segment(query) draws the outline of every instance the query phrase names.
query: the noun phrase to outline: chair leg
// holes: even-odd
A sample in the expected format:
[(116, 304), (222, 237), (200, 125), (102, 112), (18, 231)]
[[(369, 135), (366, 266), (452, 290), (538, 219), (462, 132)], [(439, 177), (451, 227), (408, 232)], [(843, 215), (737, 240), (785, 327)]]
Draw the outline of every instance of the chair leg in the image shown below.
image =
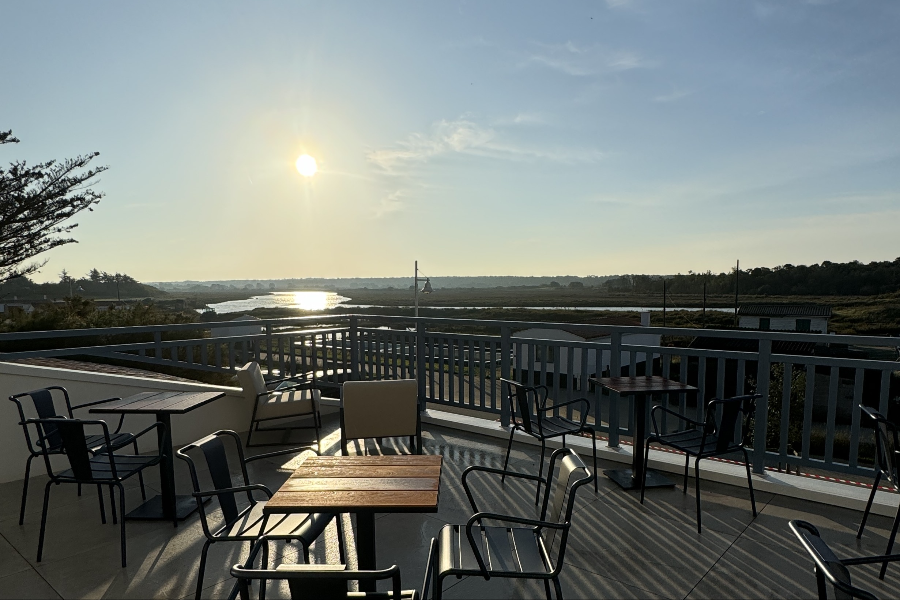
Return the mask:
[(26, 462), (25, 477), (23, 482), (23, 486), (20, 509), (19, 525), (23, 525), (24, 521), (28, 489), (30, 477), (30, 472), (31, 462), (35, 455), (30, 455)]
[(561, 587), (560, 582), (558, 577), (556, 577), (552, 579), (558, 600), (563, 600), (563, 596)]
[(598, 479), (599, 479), (597, 471), (597, 460), (596, 437), (596, 433), (594, 429), (591, 429), (592, 442), (593, 458), (593, 472), (594, 478), (595, 496), (598, 492)]
[(643, 460), (643, 467), (642, 471), (644, 475), (641, 481), (641, 488), (640, 503), (643, 504), (644, 502), (646, 483), (646, 474), (648, 465), (649, 457), (649, 453), (650, 447), (649, 443), (645, 443), (645, 450)]
[(757, 512), (755, 502), (754, 490), (753, 489), (751, 471), (749, 461), (749, 457), (746, 449), (742, 448), (744, 454), (746, 471), (747, 472), (748, 484), (750, 495), (752, 509), (752, 513), (754, 518), (757, 516)]
[[(139, 483), (141, 492), (142, 500), (146, 501), (146, 493), (145, 489), (143, 476), (142, 471), (139, 471), (138, 474)], [(137, 440), (134, 440), (133, 445), (136, 456), (139, 454), (139, 450)]]
[(208, 538), (205, 542), (201, 552), (201, 556), (198, 574), (197, 583), (195, 594), (195, 600), (200, 600), (204, 577), (208, 551), (212, 542)]
[[(541, 451), (539, 465), (538, 477), (542, 477), (543, 471), (543, 462), (545, 454), (546, 448), (545, 440), (541, 438)], [(537, 481), (537, 489), (535, 501), (535, 504), (538, 505), (540, 496), (541, 488), (541, 481)]]
[(683, 485), (683, 494), (686, 494), (687, 490), (689, 471), (690, 455), (685, 453), (685, 459), (686, 457), (685, 463)]
[(346, 549), (344, 537), (343, 518), (342, 512), (335, 515), (337, 531), (339, 558), (341, 564), (346, 564)]
[[(891, 532), (885, 553), (886, 555), (890, 554), (898, 532), (898, 527), (900, 527), (900, 507), (898, 507), (897, 515), (896, 515)], [(882, 566), (879, 576), (879, 579), (883, 580), (889, 563), (885, 562)]]
[(110, 484), (109, 491), (111, 507), (112, 519), (113, 524), (118, 524), (118, 519), (117, 512), (114, 491), (112, 484), (111, 486)]
[[(268, 542), (262, 546), (261, 559), (262, 562), (261, 567), (264, 571), (269, 568), (269, 553)], [(265, 600), (266, 596), (267, 579), (261, 579), (259, 583), (259, 600)]]
[(550, 585), (550, 580), (548, 579), (544, 579), (543, 582), (544, 583), (546, 599), (548, 600), (552, 600), (552, 597)]
[[(125, 519), (125, 495), (124, 488), (121, 483), (115, 483), (116, 487), (118, 487), (121, 518), (120, 530), (121, 544), (121, 548), (122, 568), (126, 568), (126, 542)], [(114, 520), (115, 518), (115, 512), (114, 514)], [(112, 490), (112, 485), (110, 489)]]
[(52, 481), (48, 481), (45, 487), (41, 521), (37, 557), (37, 562), (41, 562), (45, 534), (47, 514), (49, 500), (50, 488), (53, 482)]
[[(872, 489), (857, 533), (857, 539), (860, 539), (863, 533), (871, 508), (882, 475), (879, 470), (876, 474)], [(23, 510), (24, 508), (24, 499), (23, 501)]]
[(698, 533), (702, 533), (701, 524), (701, 506), (700, 485), (699, 456), (695, 462), (695, 479), (696, 501), (697, 523)]
[(105, 524), (107, 523), (106, 519), (105, 506), (103, 498), (102, 486), (98, 484), (97, 487), (98, 496), (100, 507), (101, 523)]
[(437, 542), (436, 538), (432, 538), (430, 545), (423, 578), (423, 586), (421, 592), (421, 600), (428, 600), (429, 582), (435, 578), (434, 572), (435, 566), (435, 559)]
[[(511, 449), (512, 444), (515, 431), (515, 427), (510, 430), (510, 435), (505, 459), (503, 469), (504, 471), (507, 470)], [(505, 481), (505, 472), (501, 477), (501, 481)]]
[(251, 439), (253, 431), (254, 423), (255, 422), (251, 422), (250, 429), (249, 427), (247, 438), (246, 447), (251, 447)]

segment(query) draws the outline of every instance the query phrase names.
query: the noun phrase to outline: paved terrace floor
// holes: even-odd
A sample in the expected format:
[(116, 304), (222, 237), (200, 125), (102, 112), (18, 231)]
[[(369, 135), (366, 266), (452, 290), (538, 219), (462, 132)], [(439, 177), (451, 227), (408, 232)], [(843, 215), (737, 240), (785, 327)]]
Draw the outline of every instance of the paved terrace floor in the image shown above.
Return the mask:
[[(757, 492), (759, 516), (752, 520), (747, 490), (703, 481), (704, 532), (696, 533), (693, 491), (683, 495), (681, 489), (649, 491), (645, 506), (639, 505), (636, 493), (622, 491), (601, 474), (599, 494), (585, 486), (578, 501), (561, 583), (566, 598), (813, 598), (815, 587), (811, 564), (787, 528), (788, 519), (801, 518), (815, 524), (840, 557), (882, 553), (891, 523), (887, 518), (872, 516), (861, 543), (854, 538), (860, 512)], [(72, 484), (52, 490), (44, 562), (35, 562), (44, 477), (33, 479), (25, 525), (17, 525), (21, 481), (0, 485), (0, 598), (187, 598), (193, 594), (203, 535), (197, 514), (175, 528), (169, 523), (127, 522), (128, 567), (120, 568), (118, 526), (100, 524), (97, 494), (92, 488), (79, 498)], [(471, 513), (459, 480), (462, 470), (471, 465), (502, 466), (504, 448), (491, 439), (429, 425), (425, 432), (425, 452), (445, 456), (438, 514), (386, 514), (377, 519), (378, 566), (400, 565), (405, 588), (420, 588), (430, 540), (446, 522), (464, 523)], [(543, 584), (523, 580), (447, 579), (444, 593), (447, 598), (543, 598)], [(211, 548), (203, 597), (225, 597), (233, 585), (227, 568), (246, 557), (246, 545), (222, 543)], [(499, 513), (505, 509), (527, 515), (533, 507), (533, 489), (509, 484), (502, 489), (488, 481), (479, 481), (479, 501)], [(853, 568), (859, 583), (883, 598), (900, 598), (900, 566), (892, 566), (884, 583), (877, 580), (876, 567)], [(251, 477), (276, 490), (303, 456), (287, 462), (270, 460), (253, 463)], [(311, 549), (315, 561), (338, 562), (335, 525)], [(514, 446), (510, 468), (535, 474), (537, 453), (533, 446)], [(282, 562), (297, 562), (297, 547), (278, 545), (275, 552)], [(127, 487), (126, 505), (133, 508), (141, 501), (136, 480)], [(324, 445), (334, 454), (338, 446), (334, 419)], [(177, 460), (179, 492), (190, 490), (186, 471)], [(345, 534), (352, 548), (353, 530), (349, 516), (344, 515)], [(159, 487), (154, 469), (146, 477), (153, 494)], [(269, 587), (269, 598), (285, 597), (286, 589)], [(393, 453), (369, 443), (369, 453)], [(347, 561), (355, 567), (355, 553), (351, 550)]]

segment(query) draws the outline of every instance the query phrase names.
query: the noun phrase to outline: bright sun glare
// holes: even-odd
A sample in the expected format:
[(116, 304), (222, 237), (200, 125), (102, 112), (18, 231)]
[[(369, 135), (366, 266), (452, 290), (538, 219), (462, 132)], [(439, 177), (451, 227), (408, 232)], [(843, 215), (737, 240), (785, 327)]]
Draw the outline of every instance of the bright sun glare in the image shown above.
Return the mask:
[(296, 159), (296, 168), (299, 173), (305, 177), (311, 177), (316, 174), (317, 170), (318, 170), (315, 158), (307, 154), (303, 154)]

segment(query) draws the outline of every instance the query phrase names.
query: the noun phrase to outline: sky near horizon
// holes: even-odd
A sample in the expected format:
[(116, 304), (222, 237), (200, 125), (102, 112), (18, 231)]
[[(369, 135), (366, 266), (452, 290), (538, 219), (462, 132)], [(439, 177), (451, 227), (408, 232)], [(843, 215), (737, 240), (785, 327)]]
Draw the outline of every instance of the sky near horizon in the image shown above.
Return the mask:
[[(400, 276), (412, 272), (414, 259), (426, 275), (595, 275), (727, 270), (740, 258), (742, 267), (882, 260), (900, 257), (900, 1), (813, 1), (615, 0), (563, 3), (499, 2), (39, 2), (7, 0), (1, 3), (0, 130), (12, 129), (22, 143), (0, 147), (0, 162), (48, 160), (99, 150), (97, 163), (110, 166), (95, 187), (107, 194), (94, 211), (77, 215), (76, 243), (52, 250), (37, 280), (54, 280), (62, 269), (79, 276), (92, 268), (129, 274), (143, 281)], [(310, 179), (300, 175), (293, 164), (302, 153), (315, 157), (320, 171)]]

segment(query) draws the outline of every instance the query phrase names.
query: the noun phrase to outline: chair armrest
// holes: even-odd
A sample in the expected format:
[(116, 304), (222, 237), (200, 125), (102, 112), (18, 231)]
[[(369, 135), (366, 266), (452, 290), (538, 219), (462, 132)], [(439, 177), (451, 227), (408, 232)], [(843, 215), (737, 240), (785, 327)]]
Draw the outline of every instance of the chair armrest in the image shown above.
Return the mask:
[(501, 475), (540, 482), (547, 486), (547, 481), (545, 478), (518, 472), (482, 466), (472, 466), (465, 469), (461, 477), (461, 481), (471, 506), (475, 513), (479, 512), (473, 497), (467, 481), (468, 475), (472, 472), (481, 472)]
[(468, 519), (466, 526), (466, 534), (483, 576), (487, 580), (490, 576), (474, 538), (473, 531), (474, 524), (483, 520), (495, 520), (497, 521), (557, 529), (566, 529), (570, 526), (568, 522), (562, 524), (542, 521), (492, 513), (477, 513)]
[(584, 404), (585, 409), (581, 411), (580, 422), (582, 426), (586, 423), (586, 420), (590, 410), (590, 402), (585, 398), (579, 398), (557, 404), (555, 403), (552, 405), (537, 409), (538, 412), (549, 412), (560, 408), (578, 403)]
[(682, 421), (689, 423), (698, 427), (705, 427), (704, 423), (693, 420), (662, 405), (656, 405), (651, 410), (651, 418), (655, 435), (660, 435), (655, 413), (659, 410), (668, 413)]
[[(253, 461), (287, 454), (298, 453), (308, 450), (314, 450), (310, 447), (297, 447), (293, 448), (277, 451), (256, 455), (245, 459), (244, 462), (246, 464)], [(317, 450), (315, 454), (318, 454)]]
[(251, 485), (233, 487), (207, 491), (197, 492), (193, 492), (192, 495), (196, 498), (203, 498), (218, 495), (224, 493), (231, 493), (250, 492), (258, 490), (266, 494), (268, 498), (271, 498), (273, 494), (269, 488), (261, 484), (249, 484)]

